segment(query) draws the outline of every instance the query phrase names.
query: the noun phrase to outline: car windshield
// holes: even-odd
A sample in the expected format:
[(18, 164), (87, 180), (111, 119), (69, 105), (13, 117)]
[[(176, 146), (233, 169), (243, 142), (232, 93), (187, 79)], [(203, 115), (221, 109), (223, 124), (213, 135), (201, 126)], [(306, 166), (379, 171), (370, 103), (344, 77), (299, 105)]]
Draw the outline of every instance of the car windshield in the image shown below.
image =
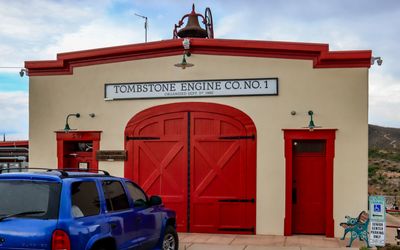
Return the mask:
[(55, 183), (39, 181), (5, 180), (0, 180), (0, 217), (13, 217), (15, 215), (22, 214), (25, 216), (15, 216), (15, 217), (21, 218), (54, 219), (58, 217), (58, 213), (60, 190), (60, 183)]

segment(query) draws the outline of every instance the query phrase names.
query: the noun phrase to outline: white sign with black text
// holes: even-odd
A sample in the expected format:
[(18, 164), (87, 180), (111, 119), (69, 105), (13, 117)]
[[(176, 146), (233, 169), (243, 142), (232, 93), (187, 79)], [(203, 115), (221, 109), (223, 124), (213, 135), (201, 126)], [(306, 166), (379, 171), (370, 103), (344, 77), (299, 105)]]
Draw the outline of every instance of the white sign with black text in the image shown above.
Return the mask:
[(385, 228), (386, 226), (384, 221), (371, 221), (370, 241), (370, 244), (373, 246), (385, 246)]
[(256, 79), (243, 79), (221, 80), (207, 80), (185, 81), (163, 82), (144, 82), (122, 83), (105, 83), (105, 100), (130, 99), (159, 98), (199, 97), (222, 96), (264, 95), (278, 95), (278, 78), (258, 78)]
[(370, 229), (369, 242), (371, 246), (385, 246), (386, 223), (386, 204), (384, 196), (369, 196), (369, 200), (370, 222)]

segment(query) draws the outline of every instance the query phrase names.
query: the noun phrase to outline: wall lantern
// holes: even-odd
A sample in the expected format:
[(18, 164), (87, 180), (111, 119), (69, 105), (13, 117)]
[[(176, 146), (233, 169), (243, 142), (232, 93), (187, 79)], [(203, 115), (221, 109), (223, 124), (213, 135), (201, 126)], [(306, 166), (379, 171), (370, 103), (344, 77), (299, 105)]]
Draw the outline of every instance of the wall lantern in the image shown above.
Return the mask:
[(375, 60), (376, 61), (378, 66), (381, 66), (383, 62), (382, 58), (380, 57), (371, 57), (371, 65), (374, 65)]
[(186, 56), (189, 57), (191, 56), (190, 47), (190, 40), (189, 38), (185, 38), (182, 43), (182, 44), (184, 48), (183, 58), (181, 62), (176, 64), (174, 64), (174, 66), (179, 67), (183, 69), (187, 68), (185, 67), (191, 67), (195, 64), (187, 63), (186, 58)]
[(312, 110), (309, 110), (308, 113), (309, 117), (310, 115), (310, 120), (308, 125), (309, 126), (305, 127), (309, 129), (309, 131), (313, 131), (315, 128), (319, 128), (322, 126), (316, 126), (313, 120), (313, 116), (314, 114)]
[(72, 130), (69, 125), (68, 122), (69, 117), (74, 116), (77, 118), (81, 117), (80, 116), (80, 114), (78, 113), (74, 113), (72, 114), (68, 114), (66, 118), (66, 121), (64, 131), (68, 132), (68, 131)]
[(28, 69), (24, 68), (22, 68), (19, 73), (20, 77), (23, 77), (24, 75), (28, 76)]
[(186, 56), (190, 57), (190, 52), (188, 53), (185, 52), (183, 55), (183, 58), (181, 63), (174, 64), (174, 66), (179, 67), (183, 69), (187, 68), (185, 67), (190, 67), (194, 66), (194, 64), (188, 63), (187, 64), (186, 57)]

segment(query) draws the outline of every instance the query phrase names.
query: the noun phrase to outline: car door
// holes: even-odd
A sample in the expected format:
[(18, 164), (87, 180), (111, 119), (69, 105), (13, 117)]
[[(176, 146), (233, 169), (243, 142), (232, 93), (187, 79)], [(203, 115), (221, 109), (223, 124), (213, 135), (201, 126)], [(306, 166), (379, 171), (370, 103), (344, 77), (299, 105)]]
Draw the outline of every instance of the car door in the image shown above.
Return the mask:
[(148, 197), (140, 187), (134, 183), (126, 180), (125, 184), (127, 188), (129, 195), (132, 200), (135, 212), (136, 212), (136, 221), (138, 228), (137, 236), (143, 238), (140, 249), (152, 249), (157, 243), (160, 238), (162, 221), (161, 218), (161, 213), (157, 211), (157, 208), (149, 206)]
[(138, 216), (136, 212), (130, 203), (124, 188), (121, 182), (117, 180), (103, 180), (102, 184), (106, 206), (106, 214), (108, 218), (112, 236), (116, 241), (117, 249), (138, 249), (145, 237), (141, 237), (138, 233), (138, 224), (140, 221)]

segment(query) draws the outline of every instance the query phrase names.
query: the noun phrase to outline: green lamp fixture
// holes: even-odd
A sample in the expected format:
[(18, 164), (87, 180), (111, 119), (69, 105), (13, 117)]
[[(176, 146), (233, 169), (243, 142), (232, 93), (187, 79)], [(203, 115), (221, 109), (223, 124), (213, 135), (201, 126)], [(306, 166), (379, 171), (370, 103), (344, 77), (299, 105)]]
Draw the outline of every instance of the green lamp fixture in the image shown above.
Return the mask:
[(71, 130), (70, 125), (69, 127), (68, 121), (69, 117), (74, 116), (77, 118), (81, 117), (80, 116), (80, 114), (78, 113), (74, 113), (72, 114), (68, 114), (66, 118), (66, 121), (64, 131), (65, 131), (67, 132)]
[(308, 114), (310, 117), (310, 121), (308, 127), (311, 132), (315, 127), (316, 127), (314, 122), (313, 119), (313, 114), (314, 114), (312, 110), (311, 110), (307, 112), (309, 113)]
[(321, 126), (316, 126), (313, 120), (313, 117), (314, 113), (311, 109), (310, 111), (309, 109), (308, 114), (310, 116), (310, 120), (308, 125), (309, 126), (305, 127), (309, 129), (309, 131), (313, 131), (316, 128), (321, 128)]
[(186, 57), (186, 56), (190, 57), (191, 53), (190, 55), (190, 52), (186, 52), (183, 54), (183, 58), (181, 63), (178, 63), (173, 66), (179, 67), (183, 69), (187, 68), (185, 67), (190, 67), (194, 66), (194, 64), (188, 63), (187, 64)]

